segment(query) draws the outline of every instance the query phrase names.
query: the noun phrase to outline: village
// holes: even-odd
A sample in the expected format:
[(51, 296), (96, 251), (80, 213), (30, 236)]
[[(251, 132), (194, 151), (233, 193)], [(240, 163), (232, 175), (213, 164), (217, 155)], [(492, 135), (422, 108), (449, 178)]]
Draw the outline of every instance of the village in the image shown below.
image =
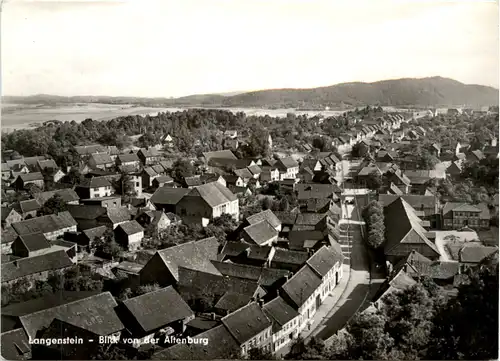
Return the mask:
[[(133, 145), (123, 149), (101, 144), (76, 145), (70, 150), (78, 156), (78, 167), (64, 167), (46, 154), (28, 157), (11, 148), (2, 151), (1, 263), (2, 311), (1, 355), (7, 360), (46, 359), (90, 359), (107, 352), (113, 344), (130, 357), (172, 360), (242, 358), (266, 355), (285, 358), (296, 340), (320, 339), (327, 345), (355, 314), (374, 312), (383, 305), (386, 295), (408, 288), (426, 276), (453, 298), (459, 286), (467, 282), (467, 271), (498, 258), (498, 191), (459, 201), (441, 194), (444, 183), (450, 187), (463, 181), (465, 170), (498, 162), (498, 132), (481, 145), (469, 143), (440, 144), (424, 142), (440, 117), (473, 119), (489, 116), (498, 118), (498, 106), (484, 109), (426, 109), (401, 112), (382, 112), (364, 118), (355, 113), (347, 114), (350, 129), (331, 139), (328, 152), (301, 140), (300, 151), (290, 151), (269, 134), (262, 141), (271, 156), (238, 158), (238, 148), (247, 141), (236, 128), (220, 129), (221, 149), (182, 159), (175, 157), (178, 139), (174, 133), (162, 134), (160, 142), (146, 148)], [(33, 343), (34, 339), (83, 338), (83, 344)], [(411, 149), (423, 146), (434, 162), (426, 168)], [(79, 179), (73, 185), (65, 181), (77, 172)], [(164, 342), (170, 338), (192, 342)]]

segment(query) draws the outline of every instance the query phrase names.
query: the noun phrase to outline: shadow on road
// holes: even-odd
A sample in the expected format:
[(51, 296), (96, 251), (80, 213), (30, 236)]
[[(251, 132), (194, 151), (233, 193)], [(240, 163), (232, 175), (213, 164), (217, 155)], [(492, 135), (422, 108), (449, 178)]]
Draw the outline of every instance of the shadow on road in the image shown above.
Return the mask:
[(318, 338), (325, 340), (330, 337), (334, 334), (345, 325), (352, 315), (354, 315), (357, 310), (363, 303), (370, 286), (366, 284), (358, 284), (353, 290), (345, 302), (326, 323), (322, 326), (323, 328), (317, 335)]

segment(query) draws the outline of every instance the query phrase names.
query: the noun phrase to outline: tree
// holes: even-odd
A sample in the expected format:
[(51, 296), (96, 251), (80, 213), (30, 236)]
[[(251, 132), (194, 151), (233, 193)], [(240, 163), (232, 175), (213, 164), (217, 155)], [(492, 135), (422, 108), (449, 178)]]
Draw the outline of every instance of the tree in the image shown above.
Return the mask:
[(382, 187), (383, 183), (382, 175), (374, 171), (367, 176), (366, 181), (366, 185), (369, 189), (377, 191)]
[(441, 161), (431, 154), (427, 150), (421, 149), (421, 151), (419, 154), (418, 164), (419, 168), (424, 169), (434, 169), (436, 165)]
[(53, 214), (57, 214), (60, 212), (67, 211), (67, 207), (66, 203), (63, 199), (59, 194), (56, 194), (48, 200), (38, 212), (38, 216), (48, 215)]
[(325, 351), (325, 347), (323, 342), (313, 337), (307, 342), (299, 335), (296, 339), (292, 341), (289, 353), (285, 357), (285, 359), (298, 360), (312, 360), (325, 359), (323, 354)]
[(499, 282), (498, 263), (494, 262), (490, 264), (481, 265), (477, 270), (469, 271), (468, 275), (471, 282), (460, 285), (457, 297), (452, 299), (443, 307), (439, 309), (434, 320), (434, 327), (427, 357), (431, 359), (460, 359), (469, 360), (498, 359), (498, 288)]
[(95, 240), (92, 244), (92, 251), (97, 254), (114, 259), (119, 257), (123, 251), (120, 245), (116, 242), (113, 230), (107, 229), (103, 235), (103, 236)]
[(380, 203), (376, 201), (372, 201), (363, 209), (362, 214), (365, 221), (368, 235), (366, 238), (366, 241), (369, 247), (373, 249), (379, 249), (384, 245), (385, 241), (385, 231), (384, 216), (383, 209)]
[(253, 348), (248, 351), (248, 354), (246, 358), (246, 359), (251, 360), (275, 360), (277, 359), (275, 355), (268, 351), (264, 351), (260, 348)]
[(351, 154), (354, 158), (362, 158), (366, 156), (368, 154), (369, 150), (368, 146), (367, 146), (363, 143), (357, 143), (352, 147)]
[(154, 284), (148, 284), (139, 286), (134, 293), (135, 296), (143, 295), (144, 294), (157, 291), (161, 289), (161, 287), (156, 283), (152, 283)]
[(194, 175), (196, 171), (195, 167), (191, 164), (191, 162), (185, 159), (179, 159), (172, 165), (171, 174), (172, 178), (177, 182), (182, 183), (186, 177), (190, 177)]
[(284, 197), (280, 200), (279, 205), (279, 210), (282, 211), (288, 212), (290, 207), (290, 205), (288, 199), (289, 198)]

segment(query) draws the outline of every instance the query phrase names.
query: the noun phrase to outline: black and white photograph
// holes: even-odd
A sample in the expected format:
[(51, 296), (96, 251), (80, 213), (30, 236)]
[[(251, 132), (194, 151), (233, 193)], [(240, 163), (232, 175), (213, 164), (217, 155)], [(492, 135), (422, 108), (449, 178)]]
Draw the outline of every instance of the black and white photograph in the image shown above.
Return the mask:
[(499, 39), (499, 0), (2, 0), (1, 5), (1, 255), (0, 360), (494, 360), (499, 358)]

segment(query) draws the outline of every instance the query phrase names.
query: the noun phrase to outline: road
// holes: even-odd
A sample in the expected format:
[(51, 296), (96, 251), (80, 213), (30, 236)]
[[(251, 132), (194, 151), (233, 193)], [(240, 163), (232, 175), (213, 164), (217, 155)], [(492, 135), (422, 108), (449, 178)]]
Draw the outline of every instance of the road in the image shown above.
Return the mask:
[[(367, 297), (370, 291), (370, 262), (368, 252), (362, 236), (362, 231), (363, 223), (356, 209), (350, 209), (346, 213), (351, 217), (340, 226), (344, 230), (348, 228), (348, 232), (351, 242), (351, 250), (350, 254), (343, 253), (350, 258), (351, 271), (349, 280), (343, 294), (333, 309), (327, 315), (324, 320), (310, 335), (323, 340), (327, 339), (340, 330), (361, 307), (367, 301)], [(343, 231), (340, 241), (343, 251), (347, 241), (347, 232)]]

